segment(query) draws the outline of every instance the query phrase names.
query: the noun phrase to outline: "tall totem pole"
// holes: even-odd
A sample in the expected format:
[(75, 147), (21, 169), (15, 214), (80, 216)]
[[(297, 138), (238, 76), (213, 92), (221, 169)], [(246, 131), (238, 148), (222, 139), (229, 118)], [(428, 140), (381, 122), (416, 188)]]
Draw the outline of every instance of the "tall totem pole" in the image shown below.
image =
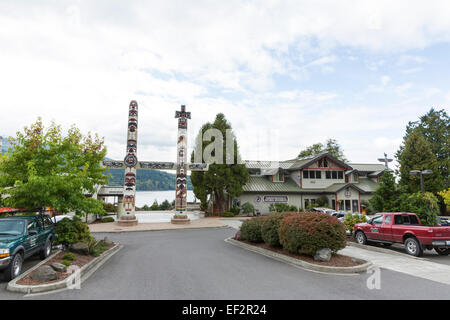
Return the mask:
[(178, 128), (177, 151), (177, 166), (176, 189), (175, 208), (176, 212), (171, 221), (174, 224), (189, 224), (190, 220), (187, 215), (187, 120), (191, 118), (191, 112), (186, 112), (186, 108), (183, 104), (181, 107), (181, 111), (176, 111), (175, 118), (178, 118)]
[(124, 226), (130, 226), (138, 224), (135, 214), (136, 183), (136, 169), (138, 161), (137, 158), (137, 138), (138, 116), (138, 106), (137, 101), (131, 101), (129, 106), (128, 125), (126, 156), (124, 160), (125, 168), (124, 188), (123, 195), (123, 208), (119, 208), (119, 219), (118, 224)]

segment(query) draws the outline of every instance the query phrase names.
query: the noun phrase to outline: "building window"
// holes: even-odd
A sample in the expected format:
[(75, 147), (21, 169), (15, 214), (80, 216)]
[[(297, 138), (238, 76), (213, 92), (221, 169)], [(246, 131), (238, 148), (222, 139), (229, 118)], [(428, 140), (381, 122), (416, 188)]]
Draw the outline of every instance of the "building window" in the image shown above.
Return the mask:
[(309, 177), (309, 171), (305, 170), (303, 172), (303, 177), (304, 179), (308, 179)]
[(359, 205), (359, 201), (357, 200), (352, 200), (352, 204), (353, 210), (351, 210), (355, 213), (359, 212), (360, 211), (359, 208), (360, 210)]
[(345, 200), (345, 211), (349, 211), (350, 213), (351, 209), (351, 204), (350, 200)]
[(311, 179), (315, 179), (315, 171), (309, 171), (310, 180)]
[(321, 179), (321, 171), (316, 171), (316, 179)]
[(332, 171), (332, 179), (337, 179), (337, 172), (336, 171)]
[(321, 158), (318, 162), (318, 167), (321, 168), (323, 163), (322, 159)]
[(344, 172), (340, 171), (338, 173), (338, 179), (343, 179), (343, 173)]
[(284, 173), (280, 171), (278, 173), (273, 176), (273, 181), (278, 182), (284, 182)]
[(323, 167), (327, 168), (328, 166), (328, 162), (326, 158), (324, 158), (323, 161)]
[(332, 209), (335, 210), (336, 210), (336, 200), (334, 199), (332, 199)]
[(331, 172), (330, 171), (326, 171), (326, 179), (331, 179)]
[(303, 208), (307, 209), (309, 205), (309, 199), (305, 199), (305, 207)]

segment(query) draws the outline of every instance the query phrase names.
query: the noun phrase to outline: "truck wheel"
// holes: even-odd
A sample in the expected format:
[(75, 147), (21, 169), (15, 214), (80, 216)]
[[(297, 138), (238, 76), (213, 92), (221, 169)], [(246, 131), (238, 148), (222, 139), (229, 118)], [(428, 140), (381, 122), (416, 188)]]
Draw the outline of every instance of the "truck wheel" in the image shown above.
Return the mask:
[(357, 231), (355, 235), (356, 242), (359, 244), (363, 245), (367, 244), (367, 238), (364, 233), (365, 232), (359, 231)]
[(45, 247), (41, 250), (40, 254), (40, 258), (43, 260), (47, 258), (50, 255), (52, 247), (52, 242), (48, 238), (46, 242), (44, 246)]
[(10, 281), (20, 275), (22, 270), (23, 258), (22, 254), (18, 253), (17, 254), (13, 256), (12, 260), (6, 270), (5, 268), (4, 274), (5, 280)]
[(405, 244), (405, 249), (408, 254), (413, 256), (418, 257), (423, 255), (423, 249), (421, 245), (417, 239), (412, 237), (407, 239), (406, 240), (404, 244)]
[(440, 255), (445, 256), (450, 254), (450, 249), (448, 248), (439, 248), (435, 247), (434, 250)]

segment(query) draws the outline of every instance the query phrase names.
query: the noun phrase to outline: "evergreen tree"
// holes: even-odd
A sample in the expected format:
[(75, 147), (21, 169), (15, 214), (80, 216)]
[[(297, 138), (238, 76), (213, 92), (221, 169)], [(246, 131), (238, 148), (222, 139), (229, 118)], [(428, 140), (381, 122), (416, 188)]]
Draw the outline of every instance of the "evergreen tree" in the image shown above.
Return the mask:
[[(244, 185), (248, 182), (248, 170), (244, 164), (239, 164), (238, 145), (234, 134), (232, 134), (234, 155), (233, 156), (233, 164), (227, 164), (226, 139), (226, 133), (227, 129), (231, 130), (232, 128), (222, 113), (218, 113), (213, 123), (207, 123), (201, 127), (197, 141), (202, 138), (205, 132), (209, 129), (216, 129), (220, 131), (224, 140), (223, 149), (223, 164), (214, 163), (209, 165), (209, 170), (204, 172), (198, 171), (191, 172), (191, 179), (194, 189), (194, 194), (201, 202), (202, 208), (206, 209), (208, 196), (212, 196), (214, 201), (214, 208), (218, 215), (222, 215), (229, 200), (242, 194)], [(196, 145), (195, 152), (199, 152), (203, 153), (208, 144), (203, 141), (201, 149), (199, 144)], [(194, 154), (193, 152), (191, 161), (194, 161)]]
[(158, 211), (160, 208), (157, 200), (154, 200), (154, 202), (150, 208), (151, 211)]
[(172, 207), (168, 200), (164, 200), (161, 204), (160, 206), (160, 210), (168, 210), (172, 209)]
[(319, 143), (314, 144), (299, 153), (298, 157), (301, 158), (309, 156), (313, 156), (326, 152), (328, 153), (332, 156), (344, 162), (348, 161), (344, 155), (342, 148), (337, 141), (338, 140), (332, 139), (328, 139), (325, 144)]
[(389, 171), (385, 171), (380, 178), (379, 184), (371, 199), (369, 201), (372, 209), (376, 212), (393, 212), (397, 211), (401, 197), (401, 191), (396, 187), (395, 180), (395, 176)]
[[(431, 148), (432, 153), (434, 154), (437, 160), (437, 168), (442, 180), (444, 184), (444, 188), (449, 188), (450, 186), (449, 172), (450, 162), (450, 118), (444, 109), (438, 110), (431, 108), (429, 112), (422, 116), (421, 116), (419, 120), (414, 122), (409, 122), (406, 128), (406, 134), (404, 138), (405, 141), (412, 133), (416, 129), (421, 132), (424, 137), (428, 142)], [(397, 159), (400, 156), (405, 146), (402, 146), (397, 153)]]
[(409, 171), (416, 170), (431, 170), (434, 172), (429, 175), (424, 175), (424, 180), (425, 190), (430, 192), (437, 193), (443, 189), (443, 182), (438, 167), (438, 162), (435, 154), (434, 154), (430, 145), (422, 133), (421, 129), (415, 128), (405, 138), (401, 151), (397, 152), (397, 157), (400, 167), (399, 171), (400, 177), (400, 185), (406, 188), (407, 192), (414, 193), (420, 191), (420, 175), (411, 175)]

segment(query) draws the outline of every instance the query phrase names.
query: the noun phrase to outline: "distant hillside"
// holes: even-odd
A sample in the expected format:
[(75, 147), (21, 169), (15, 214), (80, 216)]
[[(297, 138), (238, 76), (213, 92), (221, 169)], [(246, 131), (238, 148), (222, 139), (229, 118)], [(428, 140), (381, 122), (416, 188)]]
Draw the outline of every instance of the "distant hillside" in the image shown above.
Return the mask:
[[(175, 190), (176, 179), (176, 175), (169, 173), (157, 170), (137, 170), (137, 179), (136, 186), (138, 191), (158, 191)], [(108, 185), (111, 186), (123, 186), (124, 180), (124, 170), (114, 169), (110, 169), (109, 172), (112, 176), (109, 180)], [(193, 189), (189, 175), (188, 178), (188, 189), (191, 190)]]
[[(136, 186), (138, 191), (160, 191), (175, 190), (176, 176), (177, 175), (157, 170), (137, 170), (137, 181)], [(109, 180), (108, 185), (113, 186), (123, 186), (124, 180), (124, 170), (110, 169), (109, 172), (112, 176)], [(7, 138), (3, 137), (2, 142), (1, 152), (5, 154), (11, 146)], [(188, 189), (191, 190), (193, 189), (189, 175), (188, 178)], [(104, 159), (110, 160), (108, 157)]]

